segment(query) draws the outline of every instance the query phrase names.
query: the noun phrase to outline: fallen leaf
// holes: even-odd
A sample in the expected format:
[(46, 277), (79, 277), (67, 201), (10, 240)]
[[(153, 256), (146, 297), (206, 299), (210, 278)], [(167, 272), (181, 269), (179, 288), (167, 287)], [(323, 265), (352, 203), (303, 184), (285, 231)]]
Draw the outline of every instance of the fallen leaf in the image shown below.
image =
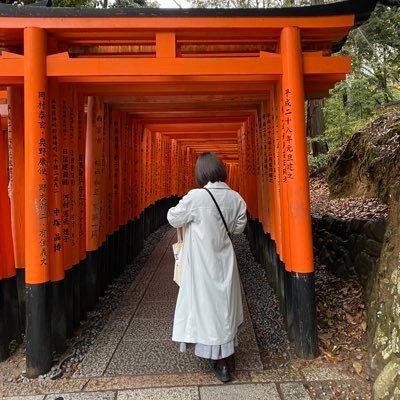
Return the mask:
[(335, 356), (332, 354), (323, 350), (322, 349), (322, 353), (323, 353), (325, 358), (329, 360), (334, 362), (338, 362), (339, 360), (337, 356)]
[(362, 371), (362, 364), (360, 362), (356, 361), (354, 361), (353, 364), (352, 363), (354, 369), (358, 375), (360, 375)]
[(361, 327), (363, 331), (366, 331), (367, 327), (367, 324), (364, 320), (361, 324)]

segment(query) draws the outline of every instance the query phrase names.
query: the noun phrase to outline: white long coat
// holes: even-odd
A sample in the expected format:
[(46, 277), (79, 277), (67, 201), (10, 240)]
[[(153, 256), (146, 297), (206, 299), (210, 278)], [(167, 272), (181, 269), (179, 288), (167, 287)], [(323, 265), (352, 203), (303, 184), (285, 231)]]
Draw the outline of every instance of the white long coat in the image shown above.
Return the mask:
[[(210, 195), (203, 189), (195, 189), (190, 191), (181, 200), (176, 207), (169, 209), (167, 217), (169, 222), (174, 228), (184, 227), (184, 246), (183, 263), (181, 271), (181, 283), (175, 311), (172, 340), (177, 342), (194, 343), (199, 343), (207, 345), (220, 345), (232, 341), (236, 336), (238, 327), (243, 321), (243, 311), (237, 262), (232, 244), (222, 220)], [(223, 182), (209, 183), (205, 187), (211, 191), (220, 207), (231, 234), (239, 234), (243, 232), (247, 221), (246, 212), (246, 204), (240, 195)]]

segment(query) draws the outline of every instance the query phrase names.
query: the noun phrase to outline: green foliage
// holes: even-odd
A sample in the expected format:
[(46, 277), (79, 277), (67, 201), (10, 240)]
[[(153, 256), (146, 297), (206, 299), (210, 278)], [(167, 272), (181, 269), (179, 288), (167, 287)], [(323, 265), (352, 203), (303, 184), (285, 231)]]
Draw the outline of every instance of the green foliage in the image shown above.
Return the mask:
[(388, 7), (378, 4), (375, 11), (371, 16), (367, 24), (364, 25), (350, 34), (343, 52), (353, 56), (353, 75), (358, 79), (362, 78), (363, 82), (360, 84), (367, 85), (376, 104), (382, 104), (396, 99), (399, 95), (400, 59), (400, 10), (396, 7)]
[(191, 3), (192, 7), (199, 8), (262, 8), (285, 7), (290, 7), (308, 5), (312, 3), (312, 0), (193, 0)]
[(328, 153), (324, 154), (319, 154), (319, 155), (315, 157), (309, 156), (309, 161), (308, 159), (309, 167), (309, 174), (312, 175), (320, 173), (326, 169), (330, 157)]
[(74, 7), (78, 8), (89, 7), (96, 7), (96, 1), (94, 0), (53, 0), (53, 6), (56, 7)]
[(153, 1), (133, 0), (116, 0), (109, 6), (112, 8), (125, 8), (129, 7), (136, 8), (141, 8), (146, 7), (151, 8), (155, 8), (159, 7), (159, 3), (157, 1)]
[[(347, 82), (340, 82), (331, 92), (330, 96), (325, 101), (324, 111), (326, 124), (325, 127), (325, 137), (328, 143), (330, 149), (334, 150), (338, 147), (344, 145), (356, 128), (363, 124), (363, 120), (359, 120), (357, 113), (353, 113), (349, 112), (349, 100), (345, 101), (344, 99), (347, 94)], [(365, 112), (364, 115), (368, 115)]]
[(324, 111), (326, 122), (326, 128), (325, 135), (330, 149), (334, 151), (348, 140), (351, 134), (367, 123), (375, 114), (377, 107), (400, 100), (400, 13), (397, 7), (388, 7), (378, 4), (368, 23), (350, 33), (348, 40), (341, 53), (352, 57), (353, 71), (344, 82), (340, 82), (331, 92), (329, 97), (325, 101)]
[[(122, 8), (131, 7), (135, 8), (142, 7), (156, 8), (159, 7), (159, 3), (157, 1), (135, 0), (113, 0), (115, 1), (107, 0), (53, 0), (53, 7), (71, 7), (82, 8), (86, 7), (91, 8)], [(41, 0), (0, 0), (0, 3), (28, 5), (39, 1)]]

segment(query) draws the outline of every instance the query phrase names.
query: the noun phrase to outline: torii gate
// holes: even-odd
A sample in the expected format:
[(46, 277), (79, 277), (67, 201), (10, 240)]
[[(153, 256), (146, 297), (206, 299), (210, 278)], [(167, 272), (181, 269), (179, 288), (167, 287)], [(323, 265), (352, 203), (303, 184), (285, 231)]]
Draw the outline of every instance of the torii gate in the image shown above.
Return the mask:
[[(137, 252), (144, 237), (165, 221), (160, 215), (194, 184), (192, 173), (197, 153), (210, 150), (218, 152), (227, 163), (230, 184), (241, 192), (247, 203), (251, 222), (248, 233), (256, 251), (270, 270), (297, 354), (302, 357), (313, 357), (317, 353), (312, 246), (304, 110), (305, 98), (321, 98), (350, 71), (350, 57), (331, 57), (331, 52), (341, 46), (351, 28), (367, 20), (376, 2), (350, 0), (330, 5), (284, 9), (189, 10), (137, 9), (102, 10), (0, 6), (0, 100), (8, 104), (8, 143), (2, 136), (0, 152), (0, 207), (2, 239), (0, 243), (0, 278), (5, 312), (0, 315), (0, 358), (8, 356), (7, 344), (13, 339), (20, 340), (15, 287), (26, 283), (26, 306), (27, 376), (34, 377), (50, 369), (53, 349), (62, 351), (75, 326), (93, 306), (109, 281), (118, 274)], [(8, 200), (7, 154), (9, 159), (11, 209)]]

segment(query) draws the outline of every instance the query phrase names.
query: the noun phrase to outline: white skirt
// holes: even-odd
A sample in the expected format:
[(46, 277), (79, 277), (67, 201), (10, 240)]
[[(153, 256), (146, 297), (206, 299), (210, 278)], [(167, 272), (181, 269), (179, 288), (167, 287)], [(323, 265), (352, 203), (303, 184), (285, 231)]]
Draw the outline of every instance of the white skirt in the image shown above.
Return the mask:
[[(195, 355), (203, 358), (215, 360), (228, 357), (234, 353), (237, 346), (237, 337), (235, 339), (227, 343), (220, 345), (206, 345), (199, 343), (194, 343), (195, 349)], [(187, 349), (187, 345), (193, 345), (192, 343), (188, 343), (180, 342), (180, 351), (185, 353)]]

